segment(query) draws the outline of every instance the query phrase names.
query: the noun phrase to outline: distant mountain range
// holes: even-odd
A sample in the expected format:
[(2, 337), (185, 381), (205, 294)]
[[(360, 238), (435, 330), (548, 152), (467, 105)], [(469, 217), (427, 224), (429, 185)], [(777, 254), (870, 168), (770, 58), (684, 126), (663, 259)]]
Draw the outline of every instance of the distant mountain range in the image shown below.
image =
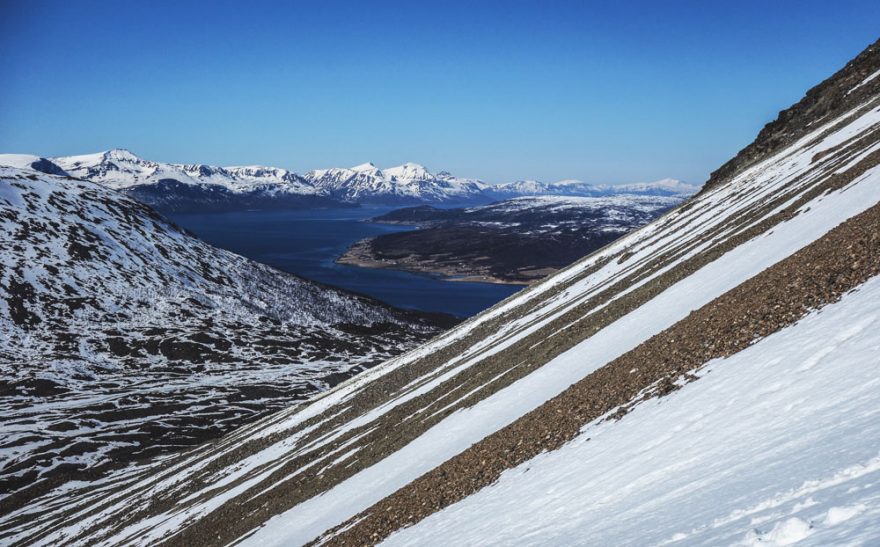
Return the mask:
[(266, 208), (341, 207), (367, 203), (391, 205), (442, 204), (484, 204), (503, 199), (531, 195), (606, 196), (624, 194), (659, 196), (687, 196), (697, 192), (700, 187), (672, 179), (624, 185), (597, 185), (574, 180), (545, 183), (537, 181), (521, 181), (499, 184), (490, 184), (477, 179), (461, 178), (444, 171), (434, 174), (420, 164), (410, 163), (384, 169), (368, 163), (349, 168), (336, 168), (312, 170), (302, 175), (281, 168), (261, 166), (218, 167), (200, 164), (173, 164), (145, 160), (123, 148), (94, 154), (49, 158), (26, 155), (0, 155), (0, 165), (34, 169), (51, 174), (63, 174), (101, 184), (124, 192), (161, 210), (175, 212)]

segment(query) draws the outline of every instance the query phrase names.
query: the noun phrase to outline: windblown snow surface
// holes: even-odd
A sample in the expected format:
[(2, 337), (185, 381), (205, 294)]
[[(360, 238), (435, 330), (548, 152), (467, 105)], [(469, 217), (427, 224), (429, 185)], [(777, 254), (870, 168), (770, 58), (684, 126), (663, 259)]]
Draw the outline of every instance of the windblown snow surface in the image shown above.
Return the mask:
[(880, 279), (875, 278), (841, 300), (729, 358), (709, 363), (698, 373), (701, 378), (666, 397), (643, 402), (619, 422), (598, 420), (584, 428), (580, 437), (560, 450), (545, 454), (504, 474), (498, 483), (389, 538), (389, 545), (582, 544), (629, 545), (675, 544), (724, 545), (785, 545), (805, 540), (802, 545), (872, 544), (880, 538), (880, 301)]

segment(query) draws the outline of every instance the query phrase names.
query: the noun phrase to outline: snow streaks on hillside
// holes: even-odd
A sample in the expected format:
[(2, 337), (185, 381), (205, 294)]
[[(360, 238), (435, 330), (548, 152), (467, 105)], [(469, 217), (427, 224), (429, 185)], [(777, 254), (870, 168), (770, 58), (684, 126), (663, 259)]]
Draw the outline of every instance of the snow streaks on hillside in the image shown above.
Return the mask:
[[(34, 496), (29, 505), (0, 516), (0, 540), (10, 543), (168, 545), (431, 544), (658, 544), (701, 545), (872, 544), (880, 542), (880, 363), (880, 77), (880, 41), (767, 125), (756, 140), (713, 174), (707, 186), (681, 206), (409, 352), (393, 357), (296, 407), (287, 408), (192, 450), (113, 472), (69, 492), (56, 490)], [(375, 181), (380, 171), (370, 164), (314, 174), (332, 185), (348, 179)], [(30, 292), (18, 290), (13, 304), (23, 325), (33, 325), (29, 309), (18, 305)], [(28, 199), (9, 188), (0, 194), (8, 203), (42, 203), (44, 195)], [(392, 170), (393, 177), (425, 177), (418, 165)], [(540, 198), (533, 200), (568, 208), (572, 200)]]
[(17, 505), (46, 481), (57, 485), (84, 472), (91, 478), (130, 460), (176, 450), (216, 436), (268, 410), (289, 406), (440, 331), (428, 318), (398, 311), (366, 298), (323, 287), (210, 246), (177, 228), (146, 206), (94, 183), (24, 169), (0, 168), (0, 424), (4, 433), (0, 454), (0, 500)]

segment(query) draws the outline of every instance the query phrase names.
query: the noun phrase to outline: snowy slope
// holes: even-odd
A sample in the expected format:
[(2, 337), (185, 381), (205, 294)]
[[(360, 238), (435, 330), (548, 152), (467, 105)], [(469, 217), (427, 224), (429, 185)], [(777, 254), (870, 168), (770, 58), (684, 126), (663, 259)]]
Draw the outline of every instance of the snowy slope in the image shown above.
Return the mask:
[(50, 160), (38, 156), (23, 154), (0, 154), (0, 166), (4, 166), (34, 170), (48, 174), (64, 176), (68, 175), (62, 168)]
[[(880, 181), (880, 167), (860, 184), (829, 198), (804, 206), (798, 216), (768, 234), (740, 246), (665, 290), (653, 299), (565, 351), (530, 374), (505, 388), (457, 411), (422, 434), (405, 447), (339, 485), (322, 497), (310, 500), (271, 520), (253, 536), (253, 544), (272, 545), (303, 541), (325, 529), (342, 522), (341, 515), (351, 517), (494, 432), (498, 431), (561, 393), (569, 386), (686, 317), (692, 312), (792, 253), (847, 218), (880, 201), (877, 185)], [(563, 297), (538, 305), (529, 316), (517, 320), (529, 325), (514, 336), (497, 337), (486, 352), (495, 352), (526, 336), (533, 329), (548, 322), (547, 314), (560, 316), (574, 305), (573, 300), (584, 298), (626, 269), (613, 263), (565, 290)], [(419, 390), (439, 390), (449, 374), (466, 375), (468, 369), (486, 362), (484, 353), (475, 358), (459, 360), (450, 371), (422, 386)], [(635, 263), (666, 250), (635, 238), (624, 238), (623, 244), (647, 247), (624, 262)], [(571, 329), (582, 319), (578, 318), (535, 338), (535, 345), (546, 343), (547, 336), (560, 336), (561, 329)], [(662, 233), (663, 238), (700, 238), (702, 231), (673, 232)], [(699, 211), (707, 231), (716, 219), (710, 209)], [(383, 414), (393, 405), (402, 405), (412, 394), (405, 394), (383, 406)], [(675, 214), (675, 224), (689, 225), (693, 216)], [(426, 400), (418, 413), (437, 412)], [(872, 124), (880, 124), (880, 109), (876, 109)], [(779, 184), (795, 174), (783, 172)], [(600, 261), (600, 255), (589, 262)], [(550, 289), (539, 284), (538, 289)]]
[(842, 300), (726, 359), (710, 362), (698, 372), (700, 379), (661, 399), (650, 399), (617, 423), (599, 419), (584, 427), (581, 436), (556, 452), (544, 454), (503, 474), (496, 484), (388, 538), (391, 545), (577, 544), (590, 539), (613, 545), (679, 544), (702, 545), (775, 545), (805, 540), (803, 545), (872, 544), (880, 538), (880, 381), (880, 278), (875, 278)]
[(173, 450), (216, 436), (274, 407), (280, 409), (432, 336), (440, 328), (425, 318), (395, 310), (372, 300), (320, 286), (210, 246), (177, 228), (147, 207), (99, 184), (4, 166), (0, 170), (0, 427), (4, 433), (0, 451), (0, 501), (15, 492), (20, 497), (63, 475), (76, 479), (84, 468), (93, 477), (131, 459)]
[(328, 544), (418, 543), (449, 544), (581, 543), (598, 544), (693, 544), (878, 543), (880, 502), (876, 486), (880, 440), (877, 374), (880, 254), (880, 79), (869, 77), (880, 68), (880, 47), (874, 45), (773, 125), (726, 174), (681, 207), (406, 354), (395, 357), (298, 407), (279, 412), (209, 445), (86, 485), (71, 495), (55, 492), (35, 498), (27, 510), (0, 517), (0, 536), (29, 543), (193, 544), (297, 545), (317, 539)]

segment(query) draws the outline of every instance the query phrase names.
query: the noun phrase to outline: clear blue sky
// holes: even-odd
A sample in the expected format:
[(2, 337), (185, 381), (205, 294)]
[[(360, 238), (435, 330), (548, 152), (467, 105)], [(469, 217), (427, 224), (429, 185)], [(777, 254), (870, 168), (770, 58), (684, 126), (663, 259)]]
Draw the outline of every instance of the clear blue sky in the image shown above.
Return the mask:
[(490, 181), (576, 178), (593, 182), (620, 182), (674, 177), (697, 183), (754, 137), (760, 127), (880, 36), (880, 1), (744, 1), (422, 2), (310, 2), (94, 1), (0, 0), (0, 151), (62, 156), (125, 146), (143, 157), (164, 161), (221, 164), (270, 164), (299, 170), (372, 161), (381, 167), (411, 161)]

